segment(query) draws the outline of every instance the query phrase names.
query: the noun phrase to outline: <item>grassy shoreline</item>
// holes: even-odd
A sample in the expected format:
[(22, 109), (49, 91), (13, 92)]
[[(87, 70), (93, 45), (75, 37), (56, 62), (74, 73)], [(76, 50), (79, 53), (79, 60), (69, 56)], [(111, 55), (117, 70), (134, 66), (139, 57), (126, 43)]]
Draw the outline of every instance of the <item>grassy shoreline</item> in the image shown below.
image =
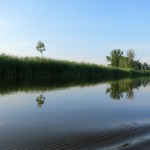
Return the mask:
[(33, 80), (33, 81), (58, 79), (61, 80), (65, 80), (78, 79), (82, 80), (87, 79), (92, 79), (113, 78), (111, 79), (124, 78), (133, 76), (145, 76), (150, 75), (150, 71), (139, 71), (135, 70), (118, 68), (110, 67), (99, 65), (87, 63), (80, 63), (61, 60), (57, 60), (48, 58), (30, 57), (21, 57), (11, 56), (3, 54), (1, 54), (0, 57), (0, 79), (1, 81), (6, 80), (25, 80), (29, 81)]

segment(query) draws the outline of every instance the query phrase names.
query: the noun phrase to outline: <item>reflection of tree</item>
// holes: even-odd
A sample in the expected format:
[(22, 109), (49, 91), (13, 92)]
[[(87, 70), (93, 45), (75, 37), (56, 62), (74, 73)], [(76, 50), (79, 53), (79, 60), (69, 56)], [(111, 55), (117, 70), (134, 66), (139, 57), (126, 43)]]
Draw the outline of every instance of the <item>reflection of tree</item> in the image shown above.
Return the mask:
[(123, 93), (120, 89), (119, 83), (114, 83), (110, 85), (112, 86), (111, 87), (106, 89), (106, 94), (109, 93), (111, 98), (113, 98), (115, 100), (121, 100), (119, 99), (123, 97), (122, 93), (123, 95)]
[(122, 80), (118, 82), (114, 82), (110, 84), (110, 87), (106, 89), (106, 94), (108, 94), (109, 92), (110, 97), (115, 100), (121, 100), (119, 99), (123, 98), (123, 94), (125, 93), (127, 98), (129, 99), (133, 99), (134, 97), (134, 89), (138, 89), (139, 87), (143, 85), (143, 86), (147, 86), (149, 83), (149, 81), (147, 80), (142, 79), (138, 79), (134, 80), (129, 79), (127, 80)]
[(36, 98), (37, 103), (38, 107), (41, 107), (44, 103), (45, 99), (46, 98), (42, 96), (42, 94)]

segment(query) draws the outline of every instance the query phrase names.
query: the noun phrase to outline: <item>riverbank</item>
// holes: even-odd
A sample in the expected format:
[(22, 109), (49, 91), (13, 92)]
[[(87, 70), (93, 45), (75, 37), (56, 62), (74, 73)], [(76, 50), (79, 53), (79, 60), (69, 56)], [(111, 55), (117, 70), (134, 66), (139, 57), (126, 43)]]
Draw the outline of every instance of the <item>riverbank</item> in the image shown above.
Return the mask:
[(62, 60), (57, 60), (48, 58), (30, 57), (21, 57), (11, 56), (3, 54), (1, 54), (0, 57), (0, 80), (26, 80), (30, 81), (49, 80), (55, 79), (64, 80), (81, 79), (79, 80), (86, 79), (92, 79), (113, 78), (111, 79), (123, 78), (133, 76), (137, 76), (150, 75), (150, 71), (139, 71), (130, 69), (126, 69), (110, 67), (106, 67), (106, 66), (87, 63), (80, 63)]

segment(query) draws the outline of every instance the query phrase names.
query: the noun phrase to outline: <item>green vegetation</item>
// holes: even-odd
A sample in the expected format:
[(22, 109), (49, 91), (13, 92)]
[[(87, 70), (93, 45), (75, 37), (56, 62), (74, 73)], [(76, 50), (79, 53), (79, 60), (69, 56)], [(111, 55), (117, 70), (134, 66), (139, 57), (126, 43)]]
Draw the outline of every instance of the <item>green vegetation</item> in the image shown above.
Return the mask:
[(112, 66), (117, 67), (121, 66), (120, 65), (120, 63), (123, 53), (124, 52), (119, 49), (114, 49), (116, 50), (111, 51), (110, 56), (106, 56), (108, 62), (109, 61), (110, 61)]
[(44, 43), (42, 41), (38, 41), (36, 48), (36, 50), (40, 52), (42, 55), (43, 58), (43, 51), (47, 50), (45, 48), (45, 47)]
[(146, 62), (142, 63), (138, 60), (135, 60), (135, 54), (134, 50), (131, 49), (127, 51), (127, 56), (123, 56), (124, 52), (122, 50), (118, 49), (115, 49), (110, 52), (110, 56), (106, 56), (107, 61), (111, 62), (110, 66), (124, 68), (128, 68), (138, 70), (150, 70), (150, 64), (149, 66)]
[(35, 57), (27, 57), (21, 58), (13, 56), (10, 56), (2, 54), (1, 56), (0, 54), (0, 79), (3, 80), (16, 80), (14, 79), (21, 80), (33, 80), (38, 81), (36, 80), (58, 79), (62, 79), (89, 78), (87, 79), (94, 78), (100, 78), (109, 77), (116, 78), (120, 76), (121, 76), (125, 77), (129, 75), (129, 71), (124, 70), (122, 69), (109, 67), (100, 66), (93, 64), (80, 63), (65, 61), (56, 60), (52, 59)]
[(72, 79), (89, 80), (103, 79), (105, 78), (109, 79), (109, 78), (113, 79), (118, 78), (123, 78), (131, 76), (148, 75), (150, 75), (150, 71), (139, 71), (131, 69), (124, 69), (113, 67), (107, 67), (100, 65), (85, 63), (80, 63), (65, 61), (58, 60), (46, 58), (32, 57), (20, 57), (10, 56), (3, 54), (1, 55), (0, 56), (0, 81), (6, 80), (9, 81), (14, 80), (18, 81), (22, 80), (27, 81), (42, 81), (47, 80), (45, 81), (52, 80), (74, 80)]

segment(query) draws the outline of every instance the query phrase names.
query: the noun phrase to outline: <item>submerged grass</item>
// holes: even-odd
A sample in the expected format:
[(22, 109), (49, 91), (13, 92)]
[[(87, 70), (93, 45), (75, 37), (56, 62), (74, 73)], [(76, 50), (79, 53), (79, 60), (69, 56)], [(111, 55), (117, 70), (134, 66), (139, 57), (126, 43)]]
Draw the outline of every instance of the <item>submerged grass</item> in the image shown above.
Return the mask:
[(122, 78), (132, 76), (146, 75), (150, 75), (150, 72), (142, 71), (138, 71), (129, 69), (125, 69), (109, 67), (94, 64), (86, 63), (80, 63), (61, 60), (57, 60), (48, 58), (30, 57), (21, 57), (11, 56), (3, 54), (1, 54), (0, 57), (0, 80), (19, 80), (36, 81), (43, 80), (60, 79), (64, 80), (69, 79), (93, 79), (110, 78), (114, 79), (118, 78)]

